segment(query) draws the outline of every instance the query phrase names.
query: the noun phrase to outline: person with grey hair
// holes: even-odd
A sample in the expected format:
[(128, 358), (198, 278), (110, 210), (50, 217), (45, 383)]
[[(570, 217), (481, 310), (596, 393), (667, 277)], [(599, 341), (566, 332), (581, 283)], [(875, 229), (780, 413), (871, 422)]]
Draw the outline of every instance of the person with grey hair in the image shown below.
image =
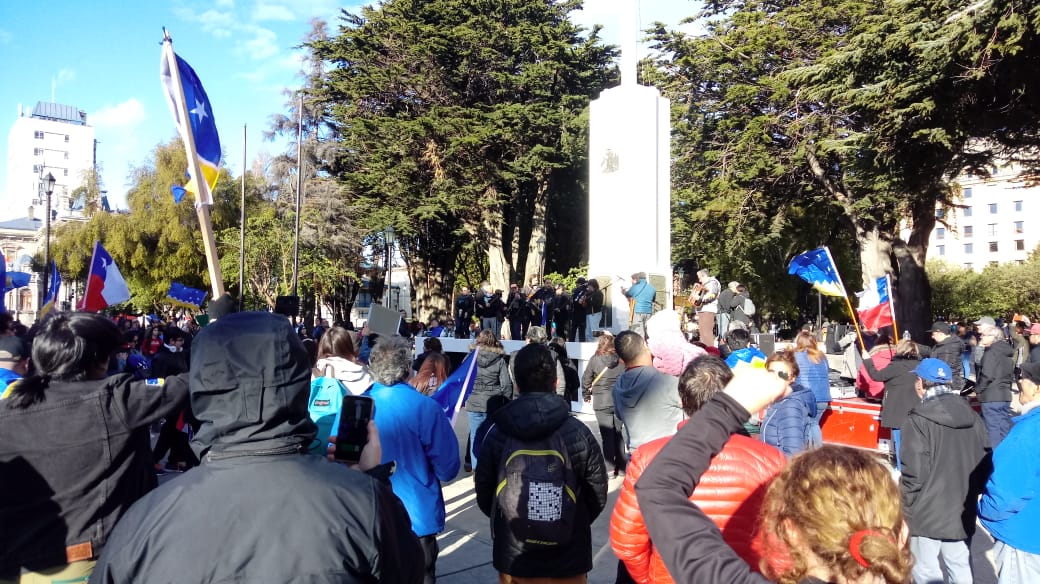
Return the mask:
[(1011, 429), (1012, 412), (1010, 406), (1014, 376), (1013, 347), (1005, 341), (1003, 331), (993, 324), (984, 323), (979, 325), (979, 345), (985, 348), (978, 370), (975, 391), (981, 406), (981, 413), (989, 438), (991, 447), (996, 448)]
[(646, 337), (646, 322), (653, 313), (653, 305), (657, 291), (647, 280), (646, 272), (636, 272), (631, 275), (631, 286), (623, 289), (624, 295), (632, 300), (632, 312), (630, 330), (637, 332)]
[(433, 399), (414, 390), (407, 382), (411, 372), (411, 346), (404, 338), (394, 336), (381, 338), (372, 350), (369, 359), (369, 370), (375, 382), (366, 395), (375, 401), (375, 421), (379, 429), (383, 463), (395, 461), (398, 469), (391, 478), (393, 489), (404, 505), (412, 522), (412, 530), (420, 540), (425, 556), (425, 583), (436, 582), (436, 561), (439, 551), (436, 536), (445, 528), (445, 504), (440, 483), (453, 480), (460, 470), (459, 444), (448, 418)]
[[(545, 328), (540, 326), (530, 326), (526, 336), (526, 344), (535, 344), (548, 346), (549, 338)], [(563, 396), (566, 388), (565, 377), (565, 373), (562, 365), (559, 361), (554, 351), (554, 359), (556, 362), (556, 381), (555, 390), (558, 395)], [(512, 360), (509, 366), (510, 375), (512, 379), (516, 379)]]

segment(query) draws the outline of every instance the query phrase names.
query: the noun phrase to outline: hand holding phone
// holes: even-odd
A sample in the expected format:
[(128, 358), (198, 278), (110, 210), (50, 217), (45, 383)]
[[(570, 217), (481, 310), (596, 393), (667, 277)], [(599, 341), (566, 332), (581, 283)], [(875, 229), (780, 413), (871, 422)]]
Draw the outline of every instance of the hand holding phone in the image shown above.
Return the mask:
[(371, 397), (349, 395), (344, 397), (341, 408), (336, 421), (335, 459), (351, 464), (356, 464), (360, 462), (362, 453), (369, 440), (369, 422), (374, 418), (375, 408), (374, 402)]

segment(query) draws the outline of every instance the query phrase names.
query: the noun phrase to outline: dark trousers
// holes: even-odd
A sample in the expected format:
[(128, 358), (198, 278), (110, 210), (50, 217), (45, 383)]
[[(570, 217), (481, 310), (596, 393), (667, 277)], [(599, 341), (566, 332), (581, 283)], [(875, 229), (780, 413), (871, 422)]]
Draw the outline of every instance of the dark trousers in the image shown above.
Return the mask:
[(981, 402), (981, 414), (989, 439), (991, 448), (995, 449), (1006, 436), (1011, 429), (1013, 412), (1010, 407), (1010, 402)]
[(161, 426), (153, 453), (153, 459), (156, 464), (160, 463), (169, 451), (168, 463), (184, 463), (190, 466), (196, 466), (199, 462), (190, 448), (188, 435), (177, 428), (176, 418), (167, 420)]
[(563, 338), (568, 341), (571, 340), (570, 319), (554, 319), (554, 323), (556, 327), (556, 336)]
[(510, 336), (512, 340), (524, 340), (528, 327), (529, 323), (519, 318), (508, 318), (510, 329)]
[(436, 581), (436, 561), (439, 554), (439, 547), (436, 534), (424, 536), (418, 538), (424, 554), (425, 567), (424, 584), (434, 584)]
[(586, 332), (587, 319), (585, 313), (581, 313), (575, 312), (572, 319), (574, 331), (574, 340), (578, 342), (587, 342), (587, 330)]
[(621, 422), (612, 411), (596, 411), (595, 415), (601, 436), (602, 449), (608, 472), (612, 470), (624, 471), (627, 464), (625, 453)]

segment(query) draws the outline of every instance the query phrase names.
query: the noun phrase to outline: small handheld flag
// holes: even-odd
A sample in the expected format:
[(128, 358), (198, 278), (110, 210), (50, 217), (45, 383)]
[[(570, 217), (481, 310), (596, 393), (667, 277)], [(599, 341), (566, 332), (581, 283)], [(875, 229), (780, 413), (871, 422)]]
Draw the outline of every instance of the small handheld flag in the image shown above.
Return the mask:
[(121, 303), (129, 300), (131, 296), (127, 285), (113, 259), (103, 247), (100, 242), (96, 240), (93, 253), (85, 291), (79, 307), (81, 310), (98, 311), (108, 306)]
[(205, 299), (207, 294), (205, 291), (191, 288), (176, 282), (172, 282), (166, 298), (172, 304), (182, 306), (198, 310)]
[(442, 410), (453, 426), (461, 409), (462, 405), (473, 389), (475, 381), (478, 347), (467, 356), (456, 370), (444, 380), (441, 385), (431, 396), (440, 406)]
[(55, 262), (51, 262), (51, 273), (48, 290), (43, 305), (40, 310), (40, 316), (41, 318), (54, 308), (58, 295), (62, 281)]
[(24, 272), (6, 272), (4, 280), (4, 292), (27, 286), (31, 280), (31, 274)]

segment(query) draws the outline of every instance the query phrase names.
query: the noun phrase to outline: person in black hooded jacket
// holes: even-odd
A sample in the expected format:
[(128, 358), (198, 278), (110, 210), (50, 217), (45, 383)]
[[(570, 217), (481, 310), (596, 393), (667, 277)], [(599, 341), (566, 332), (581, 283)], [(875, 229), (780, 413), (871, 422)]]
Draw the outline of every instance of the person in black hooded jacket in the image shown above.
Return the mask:
[[(203, 463), (197, 468), (165, 484), (137, 502), (118, 523), (94, 571), (91, 583), (156, 582), (212, 583), (221, 582), (410, 583), (423, 582), (422, 552), (403, 505), (384, 482), (306, 451), (318, 431), (307, 412), (311, 374), (307, 352), (286, 318), (273, 313), (246, 312), (226, 315), (199, 333), (192, 355), (190, 385), (192, 409), (202, 424), (191, 445)], [(378, 463), (378, 433), (370, 422), (368, 445), (362, 455), (362, 467)]]
[[(493, 535), (493, 566), (504, 576), (527, 578), (567, 578), (586, 574), (592, 567), (591, 524), (606, 505), (607, 479), (600, 447), (591, 432), (582, 422), (570, 416), (569, 405), (555, 393), (555, 363), (547, 347), (537, 344), (524, 346), (514, 357), (517, 389), (520, 393), (519, 397), (497, 411), (494, 415), (479, 452), (479, 463), (475, 469), (474, 483), (478, 507), (490, 518)], [(572, 535), (568, 543), (554, 547), (533, 547), (519, 541), (494, 504), (499, 481), (498, 475), (507, 441), (511, 437), (522, 442), (542, 441), (554, 435), (560, 434), (578, 485)]]
[(980, 337), (979, 344), (985, 349), (978, 369), (975, 391), (980, 402), (983, 421), (986, 427), (991, 447), (995, 449), (1010, 431), (1012, 414), (1010, 404), (1012, 397), (1011, 388), (1014, 376), (1013, 348), (1005, 341), (1002, 330), (993, 325), (984, 324), (979, 327)]
[(915, 389), (917, 380), (915, 370), (920, 361), (917, 344), (908, 339), (903, 339), (896, 347), (895, 354), (889, 364), (879, 371), (868, 352), (863, 353), (863, 364), (870, 378), (884, 383), (880, 425), (891, 430), (892, 440), (896, 463), (896, 470), (901, 469), (901, 429), (909, 411), (921, 401)]

